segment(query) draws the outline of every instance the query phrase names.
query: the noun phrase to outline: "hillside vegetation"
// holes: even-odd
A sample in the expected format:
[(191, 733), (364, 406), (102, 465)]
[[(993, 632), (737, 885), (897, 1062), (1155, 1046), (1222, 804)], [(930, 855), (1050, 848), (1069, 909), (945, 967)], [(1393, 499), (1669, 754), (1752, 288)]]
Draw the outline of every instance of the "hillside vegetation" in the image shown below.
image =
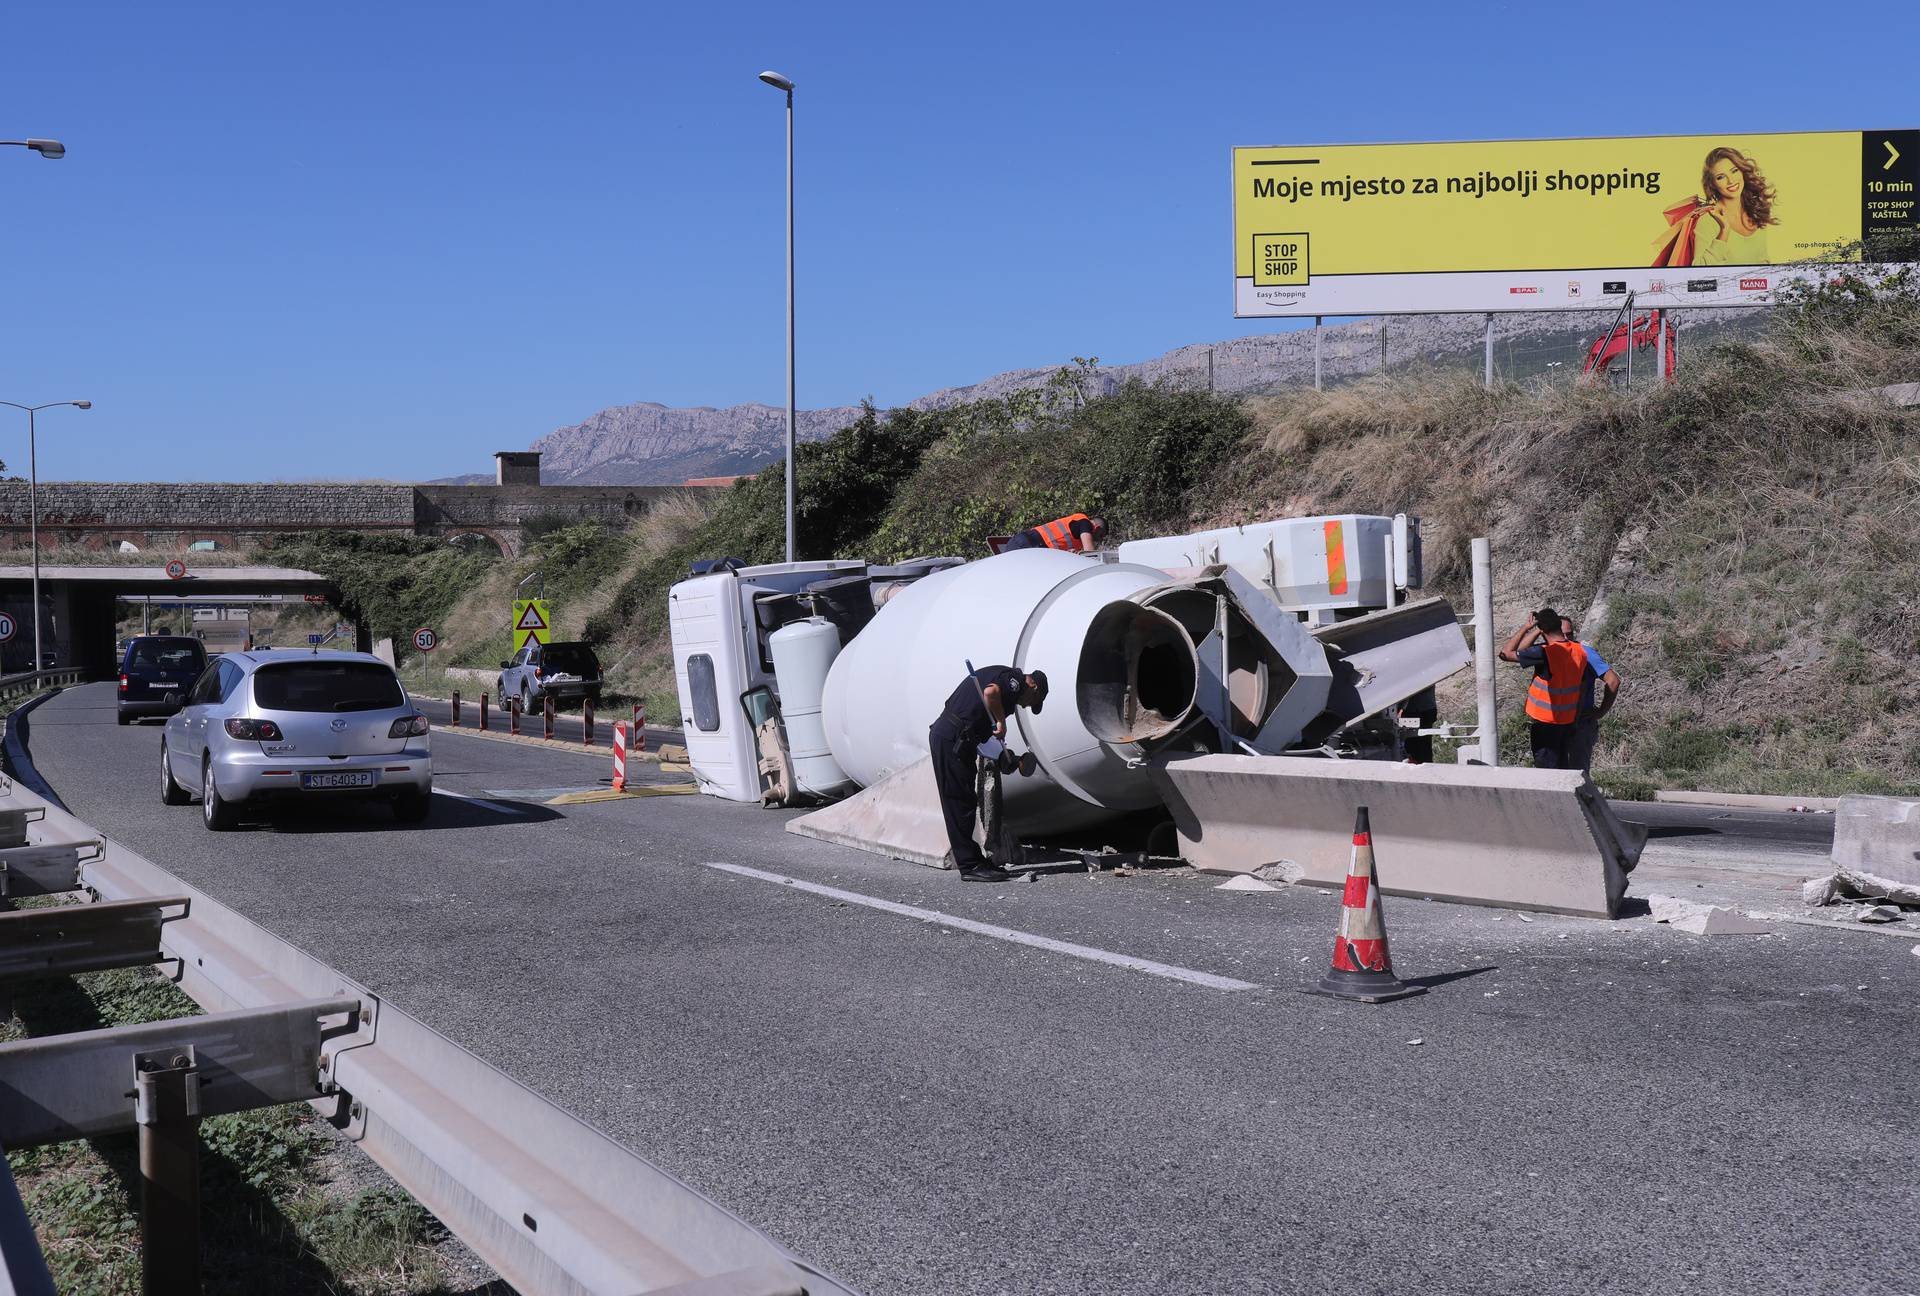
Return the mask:
[[(1497, 621), (1503, 634), (1544, 602), (1570, 613), (1626, 680), (1599, 755), (1603, 782), (1619, 793), (1660, 785), (1819, 793), (1920, 790), (1920, 564), (1912, 557), (1920, 509), (1920, 409), (1895, 407), (1876, 388), (1920, 379), (1920, 294), (1898, 275), (1875, 286), (1849, 279), (1778, 309), (1755, 339), (1692, 349), (1676, 383), (1629, 392), (1605, 385), (1482, 389), (1472, 377), (1439, 369), (1405, 370), (1322, 393), (1304, 389), (1239, 400), (1171, 384), (1130, 383), (1107, 395), (1086, 395), (1084, 370), (1064, 369), (1046, 389), (929, 411), (864, 412), (836, 436), (799, 448), (799, 539), (802, 556), (984, 555), (986, 537), (1075, 509), (1105, 514), (1121, 538), (1322, 512), (1410, 512), (1423, 518), (1429, 587), (1465, 607), (1469, 539), (1485, 533), (1495, 548)], [(398, 569), (364, 577), (390, 586), (398, 627), (435, 602), (453, 659), (490, 668), (506, 652), (506, 601), (520, 576), (542, 569), (564, 631), (596, 640), (615, 686), (648, 698), (654, 716), (677, 716), (665, 646), (666, 591), (696, 557), (773, 561), (782, 555), (782, 478), (778, 465), (715, 495), (685, 498), (620, 535), (589, 526), (553, 528), (515, 563), (410, 553)], [(1503, 726), (1518, 759), (1520, 677), (1503, 676)], [(1459, 680), (1446, 712), (1469, 719), (1468, 683)], [(327, 569), (326, 555), (304, 550), (301, 561)]]

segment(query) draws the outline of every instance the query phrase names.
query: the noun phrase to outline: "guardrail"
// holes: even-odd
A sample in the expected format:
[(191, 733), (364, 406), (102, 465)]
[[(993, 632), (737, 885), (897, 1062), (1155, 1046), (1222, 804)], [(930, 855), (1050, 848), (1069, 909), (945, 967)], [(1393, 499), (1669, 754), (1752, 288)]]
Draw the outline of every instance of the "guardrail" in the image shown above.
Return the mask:
[[(0, 853), (0, 878), (46, 894), (78, 891), (98, 914), (125, 915), (117, 921), (68, 925), (48, 966), (134, 966), (159, 957), (208, 1016), (0, 1044), (0, 1092), (22, 1096), (0, 1123), (0, 1143), (18, 1146), (135, 1127), (161, 1157), (172, 1112), (172, 1147), (181, 1148), (181, 1117), (306, 1099), (525, 1296), (655, 1293), (707, 1296), (852, 1296), (851, 1292), (716, 1203), (540, 1096), (378, 995), (97, 831), (15, 781), (0, 786), (0, 812), (18, 812), (29, 841)], [(51, 1292), (32, 1229), (0, 1175), (0, 1291)], [(35, 936), (3, 925), (22, 914), (0, 915), (0, 951)], [(89, 947), (74, 928), (119, 932), (113, 948)], [(146, 1213), (159, 1242), (148, 1246), (148, 1261), (169, 1245), (161, 1216)], [(35, 867), (4, 873), (6, 857), (17, 854)], [(7, 753), (21, 759), (11, 725)]]
[(32, 671), (0, 676), (0, 704), (52, 687), (65, 687), (83, 682), (83, 671), (73, 668), (55, 670)]

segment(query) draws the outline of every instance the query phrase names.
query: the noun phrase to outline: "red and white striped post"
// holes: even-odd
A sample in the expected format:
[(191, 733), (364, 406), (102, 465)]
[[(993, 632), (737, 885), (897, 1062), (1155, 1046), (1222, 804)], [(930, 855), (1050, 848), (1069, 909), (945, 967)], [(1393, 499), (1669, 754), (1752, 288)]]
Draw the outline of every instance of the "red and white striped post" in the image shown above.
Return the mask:
[(521, 702), (519, 696), (508, 699), (509, 719), (509, 734), (517, 737), (520, 732), (521, 710)]
[(582, 705), (583, 746), (593, 746), (594, 734), (595, 705), (592, 697), (583, 697)]
[(485, 732), (488, 728), (488, 695), (483, 692), (479, 698), (479, 730)]
[(554, 735), (555, 702), (551, 694), (544, 696), (543, 703), (543, 714), (544, 726), (543, 737), (548, 740), (552, 740)]
[(636, 754), (644, 755), (647, 749), (645, 730), (646, 716), (644, 703), (635, 703), (632, 708), (632, 749)]
[(624, 722), (615, 722), (613, 729), (613, 742), (612, 746), (613, 772), (612, 787), (617, 791), (623, 791), (626, 786), (626, 763), (628, 743), (628, 724)]

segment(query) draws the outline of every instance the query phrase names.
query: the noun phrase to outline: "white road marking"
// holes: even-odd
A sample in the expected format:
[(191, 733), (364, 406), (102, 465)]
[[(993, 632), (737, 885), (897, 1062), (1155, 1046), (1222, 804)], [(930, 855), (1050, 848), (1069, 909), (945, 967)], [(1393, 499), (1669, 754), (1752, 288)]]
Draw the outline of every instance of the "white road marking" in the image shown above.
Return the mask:
[(985, 923), (891, 901), (741, 865), (719, 862), (702, 862), (706, 867), (804, 890), (822, 896), (997, 939), (1210, 988), (1230, 991), (1263, 989), (1257, 984), (1130, 956)]
[(487, 809), (499, 814), (511, 817), (517, 817), (524, 813), (521, 809), (504, 805), (490, 800), (468, 794), (457, 792), (441, 787), (434, 787), (434, 794), (459, 799), (479, 808)]

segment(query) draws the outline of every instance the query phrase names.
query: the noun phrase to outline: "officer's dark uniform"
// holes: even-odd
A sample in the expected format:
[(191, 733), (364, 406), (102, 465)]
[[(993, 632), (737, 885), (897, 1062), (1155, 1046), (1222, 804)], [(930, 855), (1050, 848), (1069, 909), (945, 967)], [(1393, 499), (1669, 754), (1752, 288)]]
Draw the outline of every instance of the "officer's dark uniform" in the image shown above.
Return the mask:
[(952, 692), (940, 717), (929, 728), (929, 743), (936, 786), (956, 868), (965, 871), (991, 867), (972, 837), (978, 809), (976, 786), (978, 746), (993, 734), (993, 722), (980, 695), (987, 686), (998, 685), (1005, 713), (1009, 715), (1028, 691), (1022, 673), (1006, 665), (978, 668)]

